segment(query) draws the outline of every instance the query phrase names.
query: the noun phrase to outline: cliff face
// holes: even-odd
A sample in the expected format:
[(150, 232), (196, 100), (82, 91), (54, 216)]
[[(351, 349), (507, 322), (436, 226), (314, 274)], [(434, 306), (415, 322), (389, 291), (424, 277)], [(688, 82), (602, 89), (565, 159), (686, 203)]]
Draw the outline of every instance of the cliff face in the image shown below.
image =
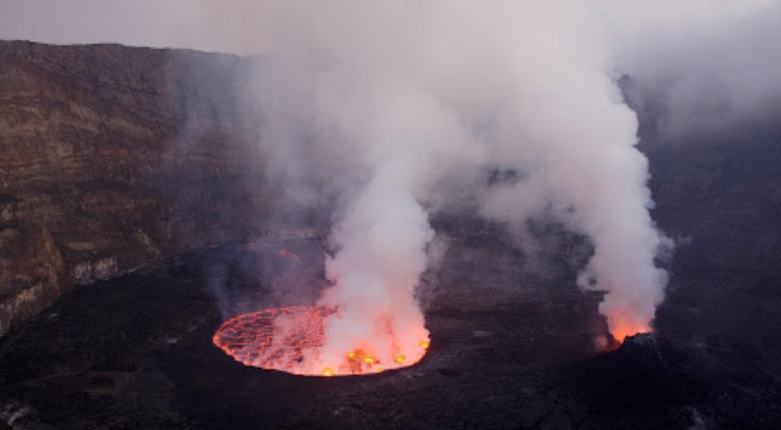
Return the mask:
[(163, 258), (179, 251), (246, 236), (258, 230), (266, 201), (257, 189), (258, 179), (249, 176), (254, 136), (244, 132), (236, 110), (241, 78), (253, 66), (249, 60), (232, 56), (180, 51), (129, 48), (111, 45), (57, 47), (31, 43), (0, 41), (0, 269), (0, 333), (14, 322), (46, 306), (70, 286), (105, 279), (150, 260)]

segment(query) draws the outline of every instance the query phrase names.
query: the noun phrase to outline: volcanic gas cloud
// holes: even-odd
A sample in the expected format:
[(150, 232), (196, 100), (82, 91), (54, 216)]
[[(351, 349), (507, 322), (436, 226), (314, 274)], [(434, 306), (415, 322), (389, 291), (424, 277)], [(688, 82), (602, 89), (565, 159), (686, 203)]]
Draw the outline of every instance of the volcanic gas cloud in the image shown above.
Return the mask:
[[(554, 222), (591, 239), (593, 254), (577, 280), (580, 287), (607, 292), (599, 309), (616, 339), (650, 330), (656, 309), (663, 299), (668, 273), (655, 265), (658, 254), (670, 242), (656, 228), (648, 212), (653, 204), (648, 186), (648, 160), (636, 148), (638, 123), (616, 83), (620, 74), (605, 12), (614, 1), (538, 0), (450, 1), (267, 0), (235, 3), (236, 11), (256, 24), (240, 39), (249, 43), (244, 50), (275, 54), (276, 61), (259, 72), (253, 91), (264, 104), (260, 116), (248, 120), (260, 125), (261, 147), (269, 183), (281, 185), (293, 206), (334, 208), (325, 273), (332, 284), (313, 309), (290, 311), (271, 310), (229, 321), (215, 339), (226, 351), (244, 363), (310, 374), (366, 373), (368, 366), (354, 366), (355, 358), (375, 360), (386, 368), (419, 360), (429, 336), (415, 293), (421, 275), (429, 266), (435, 235), (428, 222), (432, 213), (444, 209), (468, 210), (514, 228), (523, 244), (529, 221)], [(515, 171), (511, 181), (488, 182), (489, 171)]]

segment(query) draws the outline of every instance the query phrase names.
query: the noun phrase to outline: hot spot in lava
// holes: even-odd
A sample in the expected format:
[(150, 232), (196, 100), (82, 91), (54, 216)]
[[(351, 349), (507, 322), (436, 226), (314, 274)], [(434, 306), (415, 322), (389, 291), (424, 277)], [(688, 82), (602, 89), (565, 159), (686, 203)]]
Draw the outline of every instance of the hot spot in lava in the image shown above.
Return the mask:
[[(245, 365), (303, 375), (321, 376), (358, 375), (377, 373), (387, 370), (410, 366), (418, 362), (424, 356), (429, 344), (428, 339), (422, 339), (417, 346), (417, 351), (369, 351), (358, 346), (354, 349), (339, 354), (342, 358), (333, 362), (324, 362), (320, 358), (325, 339), (325, 325), (328, 319), (336, 314), (335, 310), (317, 306), (307, 307), (293, 307), (275, 308), (237, 316), (224, 323), (213, 336), (213, 343), (234, 359)], [(377, 357), (392, 357), (383, 359)]]

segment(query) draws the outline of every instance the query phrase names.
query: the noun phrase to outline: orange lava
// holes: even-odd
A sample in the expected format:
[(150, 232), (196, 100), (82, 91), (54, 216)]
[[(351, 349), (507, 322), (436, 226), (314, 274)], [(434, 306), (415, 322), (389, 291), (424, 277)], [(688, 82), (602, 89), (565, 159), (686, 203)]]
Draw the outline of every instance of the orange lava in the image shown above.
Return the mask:
[(627, 338), (640, 334), (648, 333), (651, 331), (646, 329), (644, 330), (635, 330), (621, 331), (617, 333), (611, 333), (612, 341), (609, 340), (607, 346), (607, 350), (611, 351), (616, 349), (620, 347), (624, 343)]
[[(323, 336), (323, 320), (334, 312), (322, 307), (287, 307), (266, 310), (237, 316), (223, 324), (213, 337), (214, 344), (238, 361), (248, 366), (260, 367), (269, 369), (288, 370), (303, 360), (303, 353), (306, 349), (321, 346)], [(282, 318), (289, 319), (290, 327), (285, 329), (283, 338), (279, 339), (280, 326), (274, 322)]]
[[(269, 309), (237, 316), (224, 323), (213, 336), (213, 343), (230, 356), (244, 365), (283, 371), (296, 374), (329, 377), (339, 375), (357, 375), (382, 372), (389, 369), (409, 366), (420, 359), (408, 360), (403, 354), (396, 355), (391, 362), (383, 363), (368, 352), (356, 349), (343, 354), (342, 363), (319, 364), (310, 362), (324, 342), (324, 322), (336, 312), (325, 307), (286, 307)], [(420, 342), (421, 358), (429, 344), (427, 339)]]
[(612, 330), (611, 334), (615, 340), (618, 345), (621, 345), (625, 340), (628, 337), (634, 336), (638, 334), (651, 332), (647, 327), (640, 328), (636, 328), (620, 327), (622, 328)]
[(648, 333), (653, 331), (648, 321), (639, 317), (629, 310), (625, 309), (617, 309), (607, 314), (608, 324), (608, 330), (617, 344), (622, 344), (626, 338), (642, 333)]

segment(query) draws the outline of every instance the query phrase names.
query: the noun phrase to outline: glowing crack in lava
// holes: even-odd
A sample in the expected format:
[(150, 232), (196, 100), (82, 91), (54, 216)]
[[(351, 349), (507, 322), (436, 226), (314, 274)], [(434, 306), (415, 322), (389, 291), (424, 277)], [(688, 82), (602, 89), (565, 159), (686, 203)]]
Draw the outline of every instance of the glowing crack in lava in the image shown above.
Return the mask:
[(276, 308), (240, 315), (229, 320), (220, 327), (213, 337), (213, 343), (230, 356), (244, 365), (282, 371), (295, 374), (320, 376), (357, 375), (376, 373), (392, 369), (410, 366), (418, 362), (424, 356), (429, 344), (427, 339), (420, 341), (417, 351), (392, 351), (393, 360), (382, 361), (376, 358), (380, 351), (366, 351), (358, 348), (343, 352), (341, 362), (321, 362), (319, 353), (324, 341), (324, 326), (327, 319), (337, 312), (324, 307), (293, 307)]

